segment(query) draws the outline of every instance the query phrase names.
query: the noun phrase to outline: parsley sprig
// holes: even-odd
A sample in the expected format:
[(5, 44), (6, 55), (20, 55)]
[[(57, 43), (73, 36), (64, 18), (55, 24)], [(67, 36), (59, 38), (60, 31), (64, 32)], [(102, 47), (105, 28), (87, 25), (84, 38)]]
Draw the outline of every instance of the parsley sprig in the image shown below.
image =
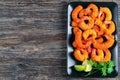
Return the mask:
[(91, 71), (86, 75), (84, 76), (88, 76), (95, 73), (99, 71), (102, 73), (102, 76), (107, 76), (107, 75), (112, 73), (114, 70), (114, 65), (115, 67), (114, 63), (115, 62), (111, 60), (108, 62), (102, 62), (98, 63), (91, 60), (88, 60), (88, 61), (92, 66), (92, 71)]

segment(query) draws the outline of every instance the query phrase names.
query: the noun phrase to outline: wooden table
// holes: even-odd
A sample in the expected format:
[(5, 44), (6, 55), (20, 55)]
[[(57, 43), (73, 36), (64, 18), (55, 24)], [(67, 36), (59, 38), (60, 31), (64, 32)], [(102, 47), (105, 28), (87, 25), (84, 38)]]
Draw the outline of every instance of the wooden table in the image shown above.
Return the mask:
[[(66, 75), (66, 42), (67, 14), (67, 3), (70, 1), (68, 0), (0, 0), (0, 80), (79, 80), (119, 80), (120, 76), (120, 74), (115, 78), (100, 79), (94, 78), (95, 79), (81, 78), (68, 78)], [(112, 1), (117, 3), (120, 8), (120, 1), (118, 0), (70, 0), (71, 1)], [(119, 26), (118, 28), (118, 32), (120, 30)], [(118, 12), (120, 13), (120, 9)]]

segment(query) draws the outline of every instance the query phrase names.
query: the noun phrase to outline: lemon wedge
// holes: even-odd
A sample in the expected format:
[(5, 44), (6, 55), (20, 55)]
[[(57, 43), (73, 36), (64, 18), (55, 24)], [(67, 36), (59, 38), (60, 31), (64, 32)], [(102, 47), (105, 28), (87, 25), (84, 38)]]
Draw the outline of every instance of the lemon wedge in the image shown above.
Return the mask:
[(82, 65), (74, 65), (75, 70), (77, 71), (81, 71), (90, 72), (92, 69), (92, 65), (87, 61), (89, 60), (84, 60), (86, 61), (83, 61)]
[(86, 61), (83, 61), (82, 65), (86, 66), (86, 69), (83, 71), (87, 72), (90, 72), (92, 69), (92, 65), (87, 61), (89, 60), (84, 60)]
[(78, 71), (82, 71), (86, 70), (86, 66), (84, 65), (74, 65), (75, 70)]
[(89, 63), (87, 66), (86, 64), (86, 69), (83, 71), (87, 72), (90, 72), (92, 69), (92, 67)]

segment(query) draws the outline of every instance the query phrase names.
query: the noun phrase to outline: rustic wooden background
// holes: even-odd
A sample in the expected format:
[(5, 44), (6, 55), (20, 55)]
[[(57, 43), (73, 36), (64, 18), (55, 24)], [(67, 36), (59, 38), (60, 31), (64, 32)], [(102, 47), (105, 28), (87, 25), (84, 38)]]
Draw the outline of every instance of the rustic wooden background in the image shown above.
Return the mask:
[[(78, 80), (77, 78), (68, 78), (66, 75), (66, 32), (67, 24), (66, 26), (67, 20), (67, 3), (70, 1), (112, 1), (117, 3), (120, 8), (120, 0), (0, 0), (0, 80)], [(118, 77), (110, 79), (111, 78), (103, 79), (96, 79), (98, 78), (90, 79), (80, 79), (79, 77), (79, 80), (118, 80), (120, 79), (120, 71)], [(120, 15), (120, 9), (118, 12), (119, 12)], [(118, 29), (120, 30), (119, 26)], [(120, 16), (119, 19), (120, 21)]]

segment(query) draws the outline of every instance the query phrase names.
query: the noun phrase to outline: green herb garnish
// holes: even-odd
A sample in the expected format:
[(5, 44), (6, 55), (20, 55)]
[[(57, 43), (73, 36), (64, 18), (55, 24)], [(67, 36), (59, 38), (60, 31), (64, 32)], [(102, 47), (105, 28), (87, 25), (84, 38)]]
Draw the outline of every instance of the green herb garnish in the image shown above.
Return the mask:
[(102, 62), (98, 63), (91, 60), (88, 60), (88, 61), (92, 66), (92, 71), (87, 74), (86, 76), (88, 76), (95, 73), (99, 71), (102, 73), (102, 76), (107, 76), (107, 75), (112, 73), (114, 70), (114, 65), (115, 67), (114, 63), (115, 62), (111, 60), (108, 62)]
[(83, 61), (82, 65), (74, 65), (75, 70), (78, 71), (82, 71), (87, 72), (89, 73), (84, 76), (88, 76), (94, 74), (98, 72), (101, 72), (102, 74), (102, 76), (107, 76), (107, 75), (112, 73), (114, 70), (114, 65), (115, 67), (114, 63), (115, 62), (111, 60), (108, 62), (100, 62), (100, 63), (92, 61), (93, 60), (87, 60)]

